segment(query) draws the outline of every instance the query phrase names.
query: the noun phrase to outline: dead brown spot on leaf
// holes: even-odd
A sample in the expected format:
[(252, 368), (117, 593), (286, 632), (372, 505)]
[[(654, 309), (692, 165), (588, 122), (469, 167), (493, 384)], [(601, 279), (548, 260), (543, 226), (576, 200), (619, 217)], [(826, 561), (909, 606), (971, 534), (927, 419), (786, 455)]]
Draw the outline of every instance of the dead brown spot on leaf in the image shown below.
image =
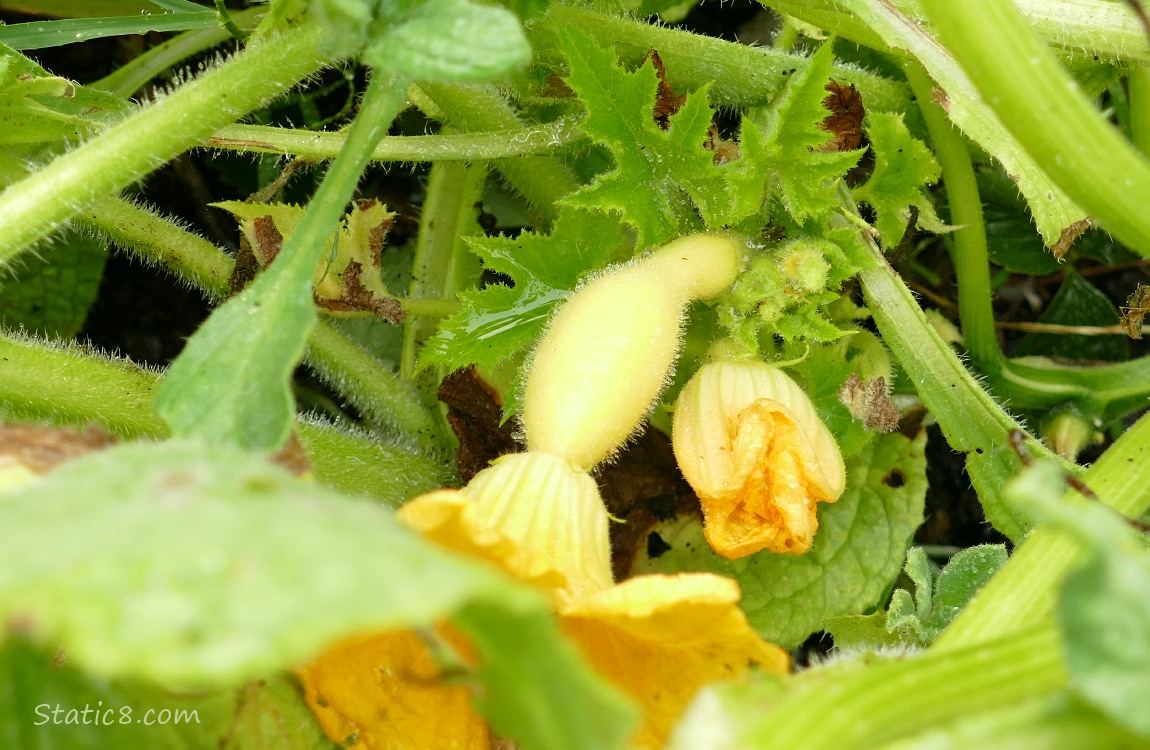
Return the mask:
[(1058, 240), (1048, 248), (1058, 260), (1061, 260), (1075, 241), (1091, 227), (1092, 221), (1089, 216), (1063, 229)]
[(669, 118), (675, 114), (686, 101), (686, 97), (676, 94), (667, 81), (665, 67), (657, 50), (651, 49), (644, 58), (644, 62), (649, 58), (654, 67), (659, 81), (653, 113), (654, 120), (665, 130), (670, 127)]
[(0, 466), (7, 464), (19, 464), (35, 474), (44, 474), (60, 464), (108, 447), (116, 443), (116, 438), (100, 427), (90, 426), (81, 431), (69, 428), (60, 428), (36, 425), (12, 424), (0, 424)]
[(1120, 322), (1124, 332), (1132, 339), (1142, 339), (1142, 327), (1144, 318), (1150, 311), (1150, 286), (1139, 284), (1127, 299), (1126, 304), (1121, 310), (1122, 314)]
[(861, 127), (865, 114), (861, 95), (853, 84), (844, 86), (832, 80), (827, 84), (826, 89), (829, 93), (823, 100), (823, 104), (830, 112), (820, 125), (822, 129), (832, 134), (832, 139), (822, 146), (822, 151), (846, 151), (858, 148), (861, 141), (862, 133)]
[(283, 238), (272, 217), (269, 215), (256, 218), (253, 222), (253, 235), (256, 240), (256, 246), (251, 248), (260, 265), (265, 268), (273, 262), (282, 248)]
[(276, 453), (269, 458), (272, 462), (296, 476), (300, 476), (311, 472), (313, 467), (307, 454), (295, 431), (293, 430), (287, 443)]
[(863, 422), (868, 431), (890, 432), (898, 428), (900, 415), (887, 394), (885, 379), (880, 377), (872, 381), (864, 382), (853, 372), (838, 390), (839, 399), (855, 419)]
[(437, 392), (437, 396), (448, 408), (447, 419), (460, 444), (456, 459), (459, 473), (465, 483), (501, 455), (523, 451), (525, 446), (517, 440), (510, 424), (501, 424), (502, 406), (498, 393), (478, 375), (473, 366), (454, 371), (444, 379)]
[(948, 96), (945, 91), (939, 88), (932, 87), (931, 92), (931, 99), (949, 115), (950, 111), (950, 101)]
[(233, 269), (228, 281), (230, 295), (235, 295), (241, 291), (254, 280), (259, 270), (259, 264), (246, 237), (241, 234), (239, 251), (238, 251)]
[(741, 156), (739, 145), (737, 142), (724, 140), (721, 136), (718, 126), (713, 122), (708, 130), (704, 146), (708, 150), (714, 152), (713, 162), (717, 165), (736, 160)]
[(882, 483), (891, 488), (896, 489), (905, 486), (906, 482), (905, 474), (900, 469), (894, 469), (884, 476), (882, 480)]
[(361, 282), (362, 266), (358, 261), (349, 261), (341, 276), (341, 296), (338, 300), (315, 295), (314, 299), (317, 306), (330, 312), (343, 313), (370, 312), (396, 325), (402, 323), (404, 315), (401, 303), (393, 297), (378, 296), (365, 288)]

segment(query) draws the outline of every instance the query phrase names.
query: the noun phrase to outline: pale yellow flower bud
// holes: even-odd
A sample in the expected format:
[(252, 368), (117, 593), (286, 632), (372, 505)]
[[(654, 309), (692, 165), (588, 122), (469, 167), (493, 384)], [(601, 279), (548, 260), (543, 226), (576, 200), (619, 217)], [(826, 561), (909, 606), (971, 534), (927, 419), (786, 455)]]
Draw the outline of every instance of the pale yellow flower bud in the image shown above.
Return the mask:
[(677, 402), (673, 426), (673, 448), (682, 472), (699, 497), (704, 514), (706, 538), (717, 553), (733, 559), (765, 549), (774, 552), (800, 554), (810, 549), (817, 526), (816, 503), (837, 501), (845, 488), (845, 468), (838, 445), (799, 386), (779, 369), (760, 362), (721, 361), (705, 365), (685, 386)]
[(475, 476), (463, 490), (441, 490), (417, 497), (400, 508), (400, 519), (427, 537), (457, 551), (491, 560), (518, 578), (551, 589), (563, 598), (573, 595), (589, 595), (613, 585), (608, 534), (609, 519), (593, 478), (576, 469), (563, 457), (533, 451), (507, 455)]
[(536, 351), (527, 376), (523, 424), (530, 449), (566, 456), (580, 468), (588, 469), (615, 451), (640, 423), (663, 388), (678, 351), (683, 310), (692, 299), (719, 295), (735, 278), (740, 260), (740, 248), (733, 240), (715, 235), (695, 235), (672, 242), (646, 259), (611, 270), (580, 289), (556, 314)]

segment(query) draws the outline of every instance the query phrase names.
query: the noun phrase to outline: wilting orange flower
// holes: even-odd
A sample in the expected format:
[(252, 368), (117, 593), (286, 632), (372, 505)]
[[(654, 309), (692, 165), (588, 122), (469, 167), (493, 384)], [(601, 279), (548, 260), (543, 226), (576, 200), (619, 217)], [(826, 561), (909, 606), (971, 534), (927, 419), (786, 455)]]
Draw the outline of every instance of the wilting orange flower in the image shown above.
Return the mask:
[[(737, 606), (740, 593), (736, 582), (713, 574), (646, 575), (615, 585), (611, 579), (607, 530), (608, 518), (593, 481), (563, 457), (531, 452), (504, 457), (461, 490), (443, 490), (422, 495), (400, 508), (400, 519), (430, 538), (453, 549), (493, 562), (521, 579), (533, 583), (551, 596), (562, 627), (598, 671), (642, 706), (645, 720), (633, 739), (634, 747), (660, 748), (694, 694), (703, 684), (742, 676), (752, 662), (774, 673), (786, 673), (789, 660), (784, 652), (758, 638)], [(328, 735), (339, 742), (354, 734), (364, 748), (492, 747), (483, 722), (471, 707), (462, 688), (420, 679), (431, 662), (425, 652), (414, 653), (415, 635), (402, 633), (361, 638), (339, 644), (299, 672), (308, 700)], [(461, 646), (463, 658), (471, 658), (465, 643)], [(454, 644), (459, 640), (448, 631), (445, 635)]]
[(845, 489), (845, 468), (838, 445), (803, 391), (782, 371), (764, 363), (747, 361), (721, 361), (704, 365), (683, 389), (676, 404), (673, 428), (673, 445), (678, 464), (700, 500), (704, 514), (704, 532), (715, 552), (733, 559), (765, 549), (779, 553), (800, 554), (810, 549), (817, 526), (816, 503), (836, 501)]

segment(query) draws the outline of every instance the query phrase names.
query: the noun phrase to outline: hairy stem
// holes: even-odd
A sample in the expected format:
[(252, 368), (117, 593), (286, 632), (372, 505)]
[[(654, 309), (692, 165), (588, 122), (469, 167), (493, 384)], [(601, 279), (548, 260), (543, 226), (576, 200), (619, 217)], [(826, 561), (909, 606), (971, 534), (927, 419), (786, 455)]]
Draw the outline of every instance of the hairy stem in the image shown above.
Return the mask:
[(197, 145), (221, 127), (266, 103), (323, 66), (326, 61), (319, 48), (322, 31), (311, 23), (248, 46), (232, 58), (155, 103), (111, 127), (0, 193), (0, 268), (7, 264), (13, 257), (98, 200), (110, 196), (188, 148)]
[(1120, 241), (1146, 257), (1150, 257), (1150, 220), (1144, 210), (1143, 196), (1150, 195), (1150, 163), (1110, 125), (1041, 42), (1016, 6), (1008, 0), (986, 0), (976, 5), (945, 0), (921, 0), (922, 8), (938, 29), (941, 38), (965, 70), (990, 108), (994, 111), (1023, 148), (1049, 174), (1053, 181)]

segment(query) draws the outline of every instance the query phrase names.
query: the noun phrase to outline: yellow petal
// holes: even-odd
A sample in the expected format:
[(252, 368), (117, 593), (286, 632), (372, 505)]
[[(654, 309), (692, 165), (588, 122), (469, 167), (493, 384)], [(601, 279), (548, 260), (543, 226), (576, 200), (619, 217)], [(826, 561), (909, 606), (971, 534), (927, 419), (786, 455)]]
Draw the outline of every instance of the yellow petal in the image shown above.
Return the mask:
[(561, 624), (597, 670), (641, 704), (646, 719), (634, 741), (637, 747), (661, 748), (698, 689), (711, 682), (740, 678), (752, 662), (773, 673), (783, 674), (788, 670), (789, 660), (784, 651), (758, 638), (738, 606), (740, 591), (734, 580), (711, 574), (641, 575), (590, 597), (568, 601), (560, 607)]
[(797, 555), (810, 549), (817, 526), (816, 503), (837, 501), (845, 488), (845, 468), (836, 442), (799, 386), (781, 371), (764, 363), (724, 361), (705, 365), (684, 388), (677, 403), (673, 431), (674, 450), (683, 473), (699, 497), (704, 513), (706, 538), (717, 553), (733, 559), (764, 549)]
[[(471, 694), (465, 686), (445, 683), (437, 665), (424, 642), (412, 631), (398, 631), (384, 634), (345, 640), (330, 648), (313, 663), (296, 671), (304, 688), (305, 698), (327, 736), (335, 742), (365, 750), (422, 750), (432, 748), (452, 748), (460, 750), (489, 750), (491, 742), (486, 723), (472, 707)], [(442, 634), (465, 655), (468, 650), (467, 644), (458, 636), (446, 631)]]
[(607, 514), (593, 480), (585, 473), (575, 470), (565, 458), (536, 452), (508, 455), (475, 476), (464, 490), (440, 490), (416, 498), (399, 509), (400, 519), (427, 537), (455, 551), (492, 561), (519, 579), (554, 591), (583, 596), (612, 586)]

